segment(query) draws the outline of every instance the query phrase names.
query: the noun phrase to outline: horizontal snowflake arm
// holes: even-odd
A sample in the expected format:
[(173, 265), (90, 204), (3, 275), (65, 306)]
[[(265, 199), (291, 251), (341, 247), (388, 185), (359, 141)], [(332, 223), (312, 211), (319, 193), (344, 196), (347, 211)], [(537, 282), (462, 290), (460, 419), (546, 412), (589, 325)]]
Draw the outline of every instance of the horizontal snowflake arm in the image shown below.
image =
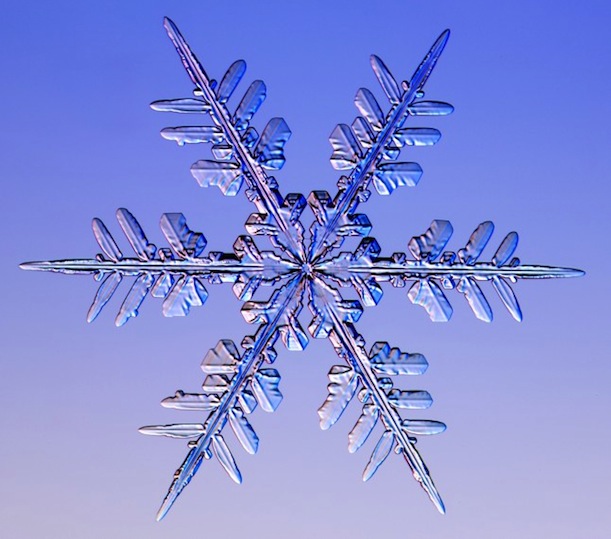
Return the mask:
[(364, 339), (357, 331), (353, 323), (357, 321), (362, 311), (358, 302), (342, 300), (337, 291), (317, 279), (311, 287), (311, 307), (315, 317), (309, 329), (314, 337), (329, 337), (339, 357), (347, 363), (348, 367), (334, 366), (330, 372), (329, 396), (319, 411), (322, 429), (327, 429), (335, 423), (355, 394), (359, 384), (364, 387), (358, 398), (364, 403), (363, 414), (350, 435), (350, 450), (355, 451), (366, 440), (379, 417), (384, 427), (384, 433), (375, 448), (363, 475), (363, 480), (370, 479), (392, 450), (403, 455), (414, 476), (440, 512), (445, 513), (444, 505), (427, 468), (415, 446), (415, 441), (408, 433), (433, 434), (445, 430), (445, 425), (435, 421), (403, 420), (396, 408), (426, 408), (433, 402), (427, 391), (402, 391), (394, 389), (391, 379), (386, 376), (378, 377), (376, 373), (376, 359), (379, 373), (394, 375), (399, 374), (422, 374), (428, 364), (420, 354), (403, 354), (393, 349), (392, 356), (386, 343), (376, 343), (369, 357), (364, 348)]
[(228, 421), (244, 448), (251, 453), (255, 453), (258, 447), (258, 438), (244, 415), (253, 412), (258, 402), (265, 411), (273, 412), (281, 402), (282, 395), (277, 387), (281, 377), (276, 370), (261, 368), (265, 361), (272, 363), (277, 355), (272, 345), (280, 335), (288, 348), (301, 350), (307, 345), (307, 339), (296, 318), (302, 306), (303, 282), (296, 276), (274, 293), (268, 302), (247, 302), (242, 309), (247, 322), (262, 324), (255, 335), (244, 340), (243, 346), (247, 348), (241, 358), (233, 341), (220, 341), (216, 348), (210, 351), (202, 364), (202, 368), (208, 375), (203, 386), (205, 394), (188, 394), (178, 391), (176, 396), (165, 399), (162, 404), (167, 407), (195, 411), (211, 411), (204, 424), (180, 424), (143, 427), (139, 431), (145, 434), (162, 435), (179, 438), (193, 438), (188, 455), (176, 472), (172, 483), (157, 515), (159, 521), (165, 516), (182, 491), (189, 483), (204, 459), (215, 455), (225, 470), (235, 482), (241, 483), (241, 475), (233, 457), (221, 434)]
[(359, 116), (351, 126), (339, 124), (329, 137), (334, 150), (331, 161), (336, 170), (352, 169), (350, 175), (342, 177), (338, 184), (339, 190), (333, 201), (325, 191), (316, 191), (310, 194), (308, 201), (318, 219), (312, 228), (312, 240), (310, 246), (310, 259), (317, 260), (332, 248), (341, 245), (345, 235), (365, 235), (371, 227), (366, 215), (354, 214), (359, 203), (367, 200), (369, 193), (367, 189), (372, 179), (375, 188), (381, 194), (390, 194), (396, 187), (404, 185), (416, 185), (423, 171), (417, 163), (405, 163), (393, 162), (398, 156), (403, 145), (430, 145), (436, 143), (440, 136), (438, 130), (426, 128), (401, 129), (409, 116), (445, 115), (453, 112), (453, 107), (445, 103), (416, 100), (424, 95), (422, 90), (445, 46), (449, 37), (449, 30), (445, 30), (439, 37), (421, 63), (409, 82), (403, 82), (401, 90), (389, 70), (378, 57), (372, 56), (372, 67), (392, 106), (387, 116), (383, 116), (381, 109), (372, 93), (366, 89), (360, 89), (354, 101), (363, 117)]
[[(106, 260), (90, 259), (73, 259), (50, 261), (28, 262), (20, 264), (21, 269), (37, 271), (46, 271), (67, 274), (90, 274), (115, 272), (124, 276), (137, 276), (143, 272), (159, 275), (163, 273), (194, 276), (226, 282), (234, 282), (238, 276), (247, 273), (260, 273), (276, 271), (278, 276), (288, 275), (294, 265), (275, 257), (277, 264), (266, 266), (264, 262), (256, 263), (241, 263), (235, 255), (223, 253), (213, 252), (209, 256), (197, 258), (190, 260), (165, 260), (157, 259), (149, 261), (142, 261), (136, 258), (125, 258), (116, 262)], [(269, 257), (268, 261), (273, 259), (273, 253), (269, 252), (265, 255)]]
[(290, 136), (290, 130), (282, 118), (273, 118), (259, 136), (254, 128), (248, 126), (250, 120), (265, 98), (265, 84), (261, 81), (255, 81), (232, 116), (225, 104), (244, 74), (246, 66), (241, 60), (233, 64), (219, 85), (210, 79), (176, 26), (171, 20), (166, 18), (164, 24), (187, 72), (203, 100), (186, 99), (156, 102), (151, 106), (157, 110), (176, 112), (196, 112), (209, 113), (216, 127), (182, 127), (163, 130), (163, 135), (180, 143), (191, 142), (212, 142), (216, 161), (202, 160), (193, 165), (192, 172), (201, 186), (218, 185), (226, 195), (236, 195), (244, 181), (248, 184), (247, 196), (258, 207), (258, 212), (250, 216), (245, 225), (250, 234), (268, 234), (296, 260), (304, 260), (303, 228), (298, 219), (306, 204), (305, 198), (300, 194), (281, 195), (275, 179), (267, 175), (264, 168), (279, 169), (284, 165), (283, 147)]
[(163, 299), (163, 315), (168, 316), (186, 316), (192, 307), (203, 305), (208, 295), (204, 282), (214, 283), (231, 282), (236, 296), (243, 301), (250, 299), (260, 284), (271, 284), (294, 273), (297, 268), (292, 261), (283, 259), (271, 252), (260, 252), (250, 237), (246, 236), (239, 237), (234, 244), (234, 253), (211, 252), (206, 256), (202, 255), (207, 243), (203, 234), (194, 232), (189, 229), (182, 213), (163, 213), (160, 223), (163, 233), (171, 248), (159, 248), (149, 242), (139, 223), (128, 210), (122, 208), (116, 211), (118, 221), (136, 255), (134, 258), (124, 257), (115, 240), (101, 220), (96, 218), (92, 223), (93, 232), (103, 254), (98, 254), (95, 259), (79, 259), (23, 263), (20, 268), (28, 270), (47, 271), (69, 274), (92, 274), (101, 284), (86, 319), (92, 323), (114, 294), (124, 277), (135, 277), (136, 279), (120, 309), (115, 322), (119, 327), (138, 314), (138, 310), (148, 294)]
[(316, 270), (345, 286), (354, 286), (364, 305), (371, 306), (379, 302), (383, 294), (380, 282), (388, 281), (400, 288), (410, 281), (415, 281), (407, 294), (412, 303), (423, 306), (433, 321), (448, 321), (453, 310), (442, 289), (455, 289), (463, 294), (477, 317), (488, 322), (492, 320), (492, 310), (477, 282), (489, 281), (505, 306), (516, 320), (522, 320), (522, 313), (510, 284), (520, 279), (542, 279), (575, 277), (583, 275), (583, 271), (569, 268), (534, 265), (522, 265), (519, 259), (513, 256), (518, 243), (518, 233), (512, 232), (505, 237), (489, 262), (478, 261), (492, 234), (495, 226), (490, 222), (484, 222), (477, 227), (464, 248), (457, 252), (443, 251), (453, 232), (451, 224), (447, 221), (435, 220), (424, 234), (412, 238), (407, 246), (414, 260), (409, 260), (405, 253), (395, 253), (389, 258), (380, 257), (380, 248), (375, 238), (364, 238), (354, 253), (340, 253), (337, 257), (315, 265)]

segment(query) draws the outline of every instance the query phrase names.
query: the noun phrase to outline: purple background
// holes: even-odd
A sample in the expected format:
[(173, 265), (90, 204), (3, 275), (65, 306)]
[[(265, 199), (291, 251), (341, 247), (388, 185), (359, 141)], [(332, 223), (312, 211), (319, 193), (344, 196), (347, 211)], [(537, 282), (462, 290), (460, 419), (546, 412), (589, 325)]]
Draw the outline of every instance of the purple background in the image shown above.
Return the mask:
[[(611, 85), (608, 2), (521, 1), (509, 2), (218, 2), (12, 2), (3, 8), (1, 69), (2, 218), (3, 347), (0, 365), (0, 529), (4, 537), (109, 538), (201, 536), (290, 538), (333, 537), (605, 538), (610, 536), (609, 323), (609, 100)], [(386, 198), (376, 196), (364, 207), (385, 254), (404, 249), (410, 236), (423, 233), (433, 218), (451, 219), (456, 233), (449, 246), (458, 249), (478, 223), (491, 218), (497, 227), (488, 256), (508, 231), (516, 229), (522, 239), (517, 253), (524, 262), (577, 267), (588, 271), (586, 279), (521, 283), (515, 287), (525, 315), (522, 325), (513, 321), (489, 286), (484, 287), (496, 316), (490, 326), (475, 319), (463, 298), (453, 292), (454, 317), (449, 324), (431, 324), (423, 310), (410, 304), (402, 289), (386, 288), (382, 305), (366, 312), (358, 326), (370, 344), (378, 340), (426, 355), (431, 367), (425, 376), (404, 383), (431, 391), (436, 403), (424, 416), (447, 422), (446, 434), (419, 442), (420, 448), (448, 508), (447, 516), (437, 514), (401, 459), (392, 456), (368, 485), (360, 479), (373, 442), (353, 456), (345, 449), (357, 406), (329, 432), (319, 430), (316, 410), (325, 398), (327, 369), (337, 360), (327, 341), (313, 342), (302, 355), (279, 350), (284, 402), (274, 415), (256, 411), (251, 420), (261, 439), (260, 453), (253, 458), (231, 443), (246, 481), (237, 488), (215, 462), (205, 464), (166, 519), (158, 525), (153, 517), (186, 450), (184, 442), (139, 436), (140, 425), (190, 420), (188, 415), (162, 409), (157, 403), (179, 388), (195, 392), (203, 379), (198, 362), (220, 338), (240, 339), (251, 332), (229, 287), (209, 286), (209, 302), (185, 319), (164, 319), (157, 300), (147, 299), (138, 319), (117, 330), (112, 323), (126, 284), (94, 325), (86, 325), (85, 313), (97, 286), (89, 279), (19, 271), (20, 261), (93, 256), (98, 250), (90, 230), (91, 217), (99, 216), (123, 243), (114, 215), (116, 207), (129, 207), (154, 243), (163, 244), (157, 221), (163, 212), (183, 211), (192, 229), (204, 231), (212, 250), (229, 250), (251, 208), (243, 195), (225, 199), (217, 189), (200, 190), (188, 170), (203, 148), (181, 148), (160, 138), (158, 130), (178, 119), (152, 112), (147, 105), (155, 99), (187, 96), (192, 88), (161, 25), (164, 14), (173, 17), (212, 76), (219, 77), (233, 60), (244, 57), (249, 67), (246, 80), (265, 79), (269, 92), (255, 124), (283, 115), (293, 131), (286, 168), (277, 175), (284, 192), (334, 188), (338, 176), (328, 164), (328, 136), (336, 123), (353, 121), (353, 94), (363, 84), (379, 92), (367, 58), (378, 53), (398, 77), (408, 77), (438, 34), (449, 26), (452, 38), (427, 87), (427, 97), (454, 103), (456, 114), (439, 121), (418, 123), (441, 128), (444, 137), (438, 146), (405, 153), (426, 171), (417, 189), (403, 189)]]

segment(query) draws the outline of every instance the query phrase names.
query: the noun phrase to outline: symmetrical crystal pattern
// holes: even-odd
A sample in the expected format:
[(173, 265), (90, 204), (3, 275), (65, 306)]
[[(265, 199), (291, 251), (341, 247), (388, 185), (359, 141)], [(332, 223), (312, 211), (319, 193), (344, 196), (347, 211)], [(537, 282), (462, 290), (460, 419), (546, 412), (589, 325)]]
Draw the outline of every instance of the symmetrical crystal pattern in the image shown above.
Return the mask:
[[(259, 439), (248, 418), (257, 407), (271, 413), (281, 404), (280, 375), (274, 364), (278, 337), (289, 350), (303, 350), (309, 338), (298, 319), (306, 305), (312, 315), (308, 330), (313, 338), (329, 338), (339, 360), (329, 371), (328, 396), (318, 411), (323, 430), (332, 427), (352, 401), (363, 411), (348, 436), (349, 452), (356, 452), (380, 425), (363, 480), (368, 480), (393, 451), (404, 458), (413, 475), (441, 513), (445, 507), (416, 445), (416, 437), (445, 431), (443, 422), (408, 418), (409, 410), (429, 408), (433, 400), (427, 391), (394, 387), (397, 377), (421, 375), (429, 366), (423, 354), (405, 352), (380, 341), (368, 347), (356, 326), (364, 307), (377, 306), (383, 295), (382, 283), (408, 288), (408, 300), (423, 307), (433, 321), (449, 321), (453, 311), (446, 294), (453, 289), (464, 296), (476, 317), (490, 323), (493, 312), (480, 286), (489, 282), (513, 317), (520, 322), (523, 316), (510, 284), (522, 279), (573, 277), (583, 273), (573, 269), (522, 264), (514, 255), (519, 238), (514, 231), (503, 238), (490, 261), (480, 259), (495, 229), (490, 221), (478, 225), (462, 249), (445, 250), (454, 230), (448, 221), (434, 220), (427, 230), (408, 241), (406, 252), (382, 257), (379, 243), (368, 235), (372, 226), (366, 214), (356, 212), (374, 191), (385, 196), (402, 186), (417, 186), (423, 170), (416, 162), (398, 160), (404, 148), (433, 145), (441, 138), (437, 129), (411, 126), (412, 120), (450, 114), (454, 107), (444, 102), (425, 100), (423, 90), (448, 40), (449, 31), (442, 32), (409, 80), (398, 83), (381, 59), (372, 55), (371, 66), (389, 103), (386, 113), (368, 88), (359, 89), (354, 100), (359, 113), (351, 125), (339, 124), (330, 135), (332, 167), (343, 172), (334, 195), (321, 191), (283, 196), (271, 171), (281, 169), (285, 161), (283, 150), (292, 133), (283, 118), (272, 118), (260, 133), (249, 123), (266, 98), (266, 85), (258, 79), (248, 87), (235, 110), (226, 104), (246, 72), (242, 59), (232, 64), (219, 82), (210, 79), (173, 22), (165, 19), (165, 27), (194, 86), (194, 97), (157, 101), (151, 107), (157, 111), (204, 116), (210, 124), (163, 128), (162, 136), (179, 144), (210, 143), (212, 158), (197, 161), (190, 170), (201, 187), (216, 186), (228, 197), (243, 192), (256, 209), (245, 222), (247, 234), (236, 238), (232, 252), (206, 252), (206, 237), (190, 229), (182, 213), (162, 214), (160, 226), (169, 246), (158, 248), (150, 242), (135, 217), (125, 208), (115, 214), (134, 254), (125, 256), (102, 220), (93, 219), (93, 232), (102, 252), (97, 258), (25, 263), (22, 268), (72, 274), (93, 274), (101, 283), (86, 319), (93, 322), (125, 278), (133, 281), (114, 321), (119, 327), (135, 316), (147, 295), (161, 299), (164, 316), (184, 316), (208, 299), (207, 283), (230, 283), (236, 296), (243, 302), (242, 315), (257, 328), (238, 345), (224, 338), (206, 354), (201, 367), (205, 375), (201, 393), (178, 392), (162, 401), (163, 407), (201, 412), (202, 422), (141, 427), (141, 433), (189, 440), (187, 456), (176, 472), (157, 516), (161, 520), (205, 460), (215, 458), (234, 481), (240, 483), (243, 478), (224, 436), (227, 424), (247, 453), (257, 453)], [(346, 237), (362, 238), (354, 251), (340, 251)], [(302, 214), (309, 207), (314, 217), (307, 233)], [(352, 289), (359, 299), (345, 299), (339, 289)], [(272, 286), (272, 295), (261, 297), (260, 285)], [(259, 236), (267, 236), (270, 246), (261, 248)]]

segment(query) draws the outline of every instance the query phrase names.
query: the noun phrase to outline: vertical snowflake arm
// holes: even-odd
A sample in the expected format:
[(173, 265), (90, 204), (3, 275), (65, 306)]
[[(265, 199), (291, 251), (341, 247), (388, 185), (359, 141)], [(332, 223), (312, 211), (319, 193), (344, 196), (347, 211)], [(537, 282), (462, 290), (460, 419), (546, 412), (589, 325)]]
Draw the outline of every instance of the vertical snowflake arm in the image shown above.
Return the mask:
[(493, 321), (492, 310), (478, 283), (489, 281), (504, 305), (517, 322), (522, 320), (522, 312), (510, 284), (522, 279), (543, 279), (576, 277), (583, 275), (583, 271), (570, 268), (535, 265), (523, 265), (514, 254), (518, 244), (518, 234), (510, 231), (500, 243), (489, 262), (479, 260), (490, 240), (495, 226), (489, 221), (480, 224), (473, 232), (464, 247), (456, 252), (444, 250), (453, 233), (453, 228), (449, 221), (434, 220), (424, 234), (412, 237), (408, 243), (408, 253), (395, 253), (390, 257), (380, 257), (381, 248), (373, 237), (364, 238), (354, 253), (344, 253), (316, 265), (318, 271), (344, 286), (353, 286), (365, 306), (373, 306), (379, 302), (383, 293), (380, 283), (387, 282), (398, 288), (412, 282), (408, 295), (411, 302), (423, 306), (433, 321), (449, 321), (453, 310), (443, 290), (456, 290), (464, 296), (477, 318), (487, 322)]
[(227, 473), (236, 482), (240, 484), (242, 477), (233, 456), (221, 433), (228, 422), (241, 444), (248, 453), (254, 454), (258, 448), (259, 439), (245, 416), (253, 411), (259, 403), (266, 412), (274, 412), (283, 398), (278, 388), (280, 376), (276, 369), (262, 368), (265, 362), (274, 362), (276, 355), (273, 345), (279, 335), (290, 350), (302, 350), (307, 344), (307, 337), (297, 321), (297, 316), (302, 307), (302, 297), (304, 290), (304, 281), (296, 274), (288, 283), (278, 289), (267, 302), (246, 302), (241, 310), (248, 322), (261, 324), (254, 336), (245, 338), (242, 345), (247, 349), (241, 357), (234, 343), (224, 339), (206, 355), (202, 364), (202, 370), (208, 375), (203, 384), (204, 394), (186, 394), (181, 391), (161, 402), (165, 407), (195, 411), (211, 411), (203, 424), (179, 424), (148, 426), (140, 429), (143, 434), (167, 436), (177, 438), (193, 438), (187, 456), (176, 472), (167, 494), (157, 514), (157, 520), (161, 520), (168, 512), (182, 491), (189, 483), (204, 459), (209, 459), (214, 455)]
[(337, 291), (325, 284), (321, 278), (315, 278), (310, 288), (310, 306), (315, 317), (310, 327), (313, 337), (328, 337), (332, 343), (338, 356), (347, 363), (347, 367), (334, 366), (329, 373), (329, 395), (319, 411), (322, 429), (330, 428), (339, 418), (356, 393), (359, 385), (363, 388), (359, 394), (359, 400), (364, 403), (362, 414), (349, 436), (349, 450), (354, 453), (369, 436), (379, 418), (383, 425), (384, 431), (373, 452), (363, 474), (364, 482), (371, 478), (393, 449), (404, 457), (415, 478), (441, 513), (445, 513), (445, 507), (428, 470), (415, 445), (415, 439), (408, 434), (436, 434), (446, 429), (442, 422), (426, 420), (403, 420), (396, 409), (428, 408), (433, 402), (428, 392), (419, 390), (405, 391), (394, 389), (392, 380), (388, 377), (400, 374), (422, 374), (429, 365), (421, 354), (405, 354), (396, 349), (391, 350), (387, 343), (376, 343), (368, 356), (364, 348), (365, 342), (354, 326), (363, 311), (358, 302), (343, 300)]
[(196, 94), (201, 95), (204, 101), (188, 99), (155, 102), (152, 106), (157, 110), (177, 112), (208, 112), (216, 127), (181, 127), (163, 131), (165, 138), (175, 138), (179, 143), (192, 142), (214, 142), (213, 153), (218, 160), (200, 160), (192, 166), (192, 173), (202, 186), (218, 185), (226, 195), (236, 195), (244, 181), (248, 184), (247, 196), (257, 206), (259, 213), (252, 214), (245, 224), (250, 234), (268, 234), (295, 261), (304, 260), (303, 227), (298, 219), (307, 203), (301, 194), (290, 194), (284, 199), (280, 193), (275, 179), (267, 175), (264, 169), (280, 169), (284, 163), (283, 148), (291, 133), (283, 118), (272, 118), (259, 137), (254, 127), (249, 127), (249, 122), (265, 98), (265, 84), (261, 81), (254, 81), (232, 116), (225, 104), (242, 78), (246, 65), (241, 59), (233, 64), (219, 84), (211, 80), (174, 23), (166, 17), (164, 25), (190, 78), (196, 87)]
[(339, 124), (331, 134), (330, 139), (334, 152), (331, 158), (332, 165), (339, 170), (351, 170), (351, 175), (342, 177), (338, 184), (339, 190), (333, 201), (326, 191), (315, 191), (310, 194), (308, 201), (318, 220), (312, 227), (312, 238), (309, 249), (310, 258), (315, 261), (321, 258), (330, 250), (341, 245), (344, 235), (366, 235), (372, 227), (365, 215), (354, 214), (359, 203), (367, 200), (369, 193), (367, 189), (371, 181), (379, 194), (387, 195), (400, 186), (417, 184), (423, 171), (416, 162), (393, 162), (398, 157), (401, 147), (407, 145), (428, 145), (436, 143), (440, 136), (438, 130), (426, 128), (401, 129), (408, 117), (424, 115), (444, 115), (453, 112), (452, 106), (445, 103), (430, 101), (415, 101), (424, 95), (423, 88), (443, 51), (449, 37), (449, 30), (445, 30), (438, 38), (421, 63), (409, 82), (404, 81), (400, 87), (384, 63), (376, 56), (371, 56), (372, 67), (391, 105), (390, 111), (385, 118), (374, 96), (369, 90), (362, 88), (356, 93), (355, 104), (363, 116), (358, 116), (351, 126)]

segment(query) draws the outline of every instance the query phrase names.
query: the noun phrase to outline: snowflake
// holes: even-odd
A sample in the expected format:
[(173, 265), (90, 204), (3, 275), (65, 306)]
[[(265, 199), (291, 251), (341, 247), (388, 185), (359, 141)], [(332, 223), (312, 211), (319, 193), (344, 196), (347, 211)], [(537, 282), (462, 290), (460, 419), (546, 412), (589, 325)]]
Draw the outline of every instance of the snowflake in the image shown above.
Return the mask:
[[(403, 126), (412, 117), (449, 115), (454, 109), (447, 103), (423, 100), (423, 89), (449, 38), (448, 29), (441, 34), (409, 80), (399, 84), (379, 57), (371, 56), (371, 65), (391, 108), (385, 115), (371, 91), (361, 88), (354, 99), (360, 114), (351, 125), (339, 124), (330, 135), (333, 168), (346, 171), (333, 198), (325, 191), (313, 191), (307, 199), (297, 192), (282, 197), (275, 179), (267, 171), (281, 169), (285, 161), (283, 149), (291, 134), (283, 118), (272, 118), (260, 135), (249, 123), (266, 97), (266, 86), (260, 79), (252, 83), (232, 114), (225, 105), (245, 73), (245, 61), (234, 62), (219, 83), (210, 79), (173, 22), (166, 18), (165, 27), (194, 86), (194, 98), (155, 101), (151, 106), (155, 111), (208, 114), (214, 125), (165, 128), (161, 136), (179, 144), (210, 143), (213, 159), (200, 160), (190, 168), (201, 187), (216, 185), (226, 196), (234, 196), (245, 186), (246, 197), (257, 207), (244, 224), (249, 235), (237, 237), (232, 253), (210, 252), (205, 256), (206, 237), (189, 229), (182, 213), (164, 213), (159, 224), (171, 248), (159, 248), (149, 242), (135, 217), (126, 208), (117, 210), (117, 219), (137, 257), (125, 257), (102, 221), (93, 219), (93, 233), (103, 253), (95, 258), (25, 263), (22, 268), (72, 274), (93, 274), (101, 283), (87, 317), (89, 323), (95, 319), (125, 277), (136, 277), (115, 319), (118, 327), (136, 315), (147, 294), (163, 299), (162, 309), (165, 316), (187, 316), (191, 307), (203, 305), (208, 294), (204, 283), (231, 283), (236, 296), (243, 301), (242, 313), (247, 322), (259, 325), (255, 333), (242, 340), (242, 353), (232, 340), (221, 340), (203, 359), (203, 393), (178, 392), (162, 401), (163, 407), (207, 413), (203, 422), (141, 427), (139, 432), (190, 440), (188, 454), (176, 473), (156, 518), (162, 519), (205, 459), (215, 457), (234, 482), (241, 483), (241, 474), (222, 433), (228, 423), (243, 448), (254, 455), (260, 442), (247, 417), (259, 405), (265, 411), (274, 412), (282, 400), (279, 371), (269, 366), (276, 358), (275, 344), (279, 336), (289, 350), (304, 350), (309, 338), (297, 319), (306, 303), (313, 316), (308, 332), (315, 338), (328, 338), (342, 363), (330, 368), (327, 398), (318, 411), (323, 430), (333, 426), (356, 395), (363, 412), (348, 436), (351, 453), (361, 448), (379, 422), (383, 430), (362, 476), (369, 480), (393, 450), (405, 459), (413, 475), (441, 513), (445, 507), (416, 445), (416, 437), (444, 432), (446, 426), (439, 421), (403, 418), (399, 410), (427, 409), (433, 402), (428, 391), (395, 389), (391, 376), (423, 374), (429, 364), (421, 353), (404, 353), (385, 342), (375, 342), (369, 351), (355, 326), (365, 306), (377, 305), (383, 294), (381, 283), (409, 288), (408, 299), (424, 308), (433, 321), (449, 321), (453, 310), (443, 290), (455, 290), (464, 295), (476, 317), (490, 323), (492, 311), (477, 281), (489, 281), (512, 316), (520, 322), (522, 313), (509, 283), (519, 279), (573, 277), (583, 273), (569, 268), (523, 265), (513, 255), (519, 239), (514, 231), (505, 237), (489, 262), (478, 261), (495, 228), (489, 220), (479, 225), (461, 250), (443, 251), (454, 230), (448, 221), (434, 220), (426, 232), (409, 240), (407, 252), (382, 258), (379, 243), (368, 235), (372, 226), (366, 214), (356, 213), (358, 206), (369, 199), (371, 186), (380, 195), (388, 195), (401, 186), (416, 186), (423, 171), (417, 163), (396, 161), (403, 147), (435, 145), (441, 134), (435, 129)], [(339, 252), (346, 237), (362, 237), (354, 252)], [(275, 289), (268, 300), (252, 300), (261, 284)], [(301, 218), (308, 205), (315, 217), (307, 236)], [(252, 236), (269, 236), (273, 249), (260, 250)], [(337, 287), (354, 288), (360, 300), (344, 300)]]

